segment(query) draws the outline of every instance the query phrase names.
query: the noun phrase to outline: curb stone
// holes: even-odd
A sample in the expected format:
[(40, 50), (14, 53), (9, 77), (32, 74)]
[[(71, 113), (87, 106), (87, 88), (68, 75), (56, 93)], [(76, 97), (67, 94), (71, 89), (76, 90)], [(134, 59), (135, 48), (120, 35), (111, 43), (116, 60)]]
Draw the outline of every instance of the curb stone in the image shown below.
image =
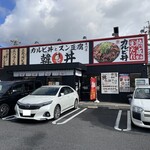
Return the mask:
[(105, 102), (98, 102), (100, 103), (94, 102), (79, 102), (79, 107), (88, 108), (96, 108), (101, 107), (111, 109), (130, 109), (130, 105), (129, 104), (119, 103)]

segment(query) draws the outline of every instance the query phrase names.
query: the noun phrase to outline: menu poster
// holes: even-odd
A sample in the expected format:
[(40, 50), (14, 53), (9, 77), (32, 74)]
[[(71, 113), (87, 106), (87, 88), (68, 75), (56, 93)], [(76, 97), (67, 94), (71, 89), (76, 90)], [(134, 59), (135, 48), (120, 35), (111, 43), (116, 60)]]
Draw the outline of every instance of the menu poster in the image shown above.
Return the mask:
[(119, 77), (119, 84), (120, 92), (130, 92), (130, 79), (129, 74), (120, 74)]
[(111, 72), (109, 73), (101, 73), (101, 93), (104, 94), (118, 94), (119, 93), (118, 86), (118, 73), (116, 72)]

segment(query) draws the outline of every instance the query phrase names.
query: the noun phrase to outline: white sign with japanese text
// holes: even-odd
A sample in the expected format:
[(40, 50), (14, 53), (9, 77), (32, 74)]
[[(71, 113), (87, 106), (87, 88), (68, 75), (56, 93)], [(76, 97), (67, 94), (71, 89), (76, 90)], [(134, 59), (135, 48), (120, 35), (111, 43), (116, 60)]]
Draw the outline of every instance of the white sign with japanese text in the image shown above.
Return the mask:
[(118, 73), (116, 72), (111, 72), (109, 73), (101, 73), (101, 93), (104, 94), (118, 94), (119, 93), (118, 84)]
[(87, 42), (83, 42), (81, 43), (63, 44), (58, 45), (40, 46), (30, 47), (29, 50), (29, 64), (49, 64), (64, 63), (68, 63), (79, 62), (84, 64), (88, 64), (89, 62), (89, 43)]

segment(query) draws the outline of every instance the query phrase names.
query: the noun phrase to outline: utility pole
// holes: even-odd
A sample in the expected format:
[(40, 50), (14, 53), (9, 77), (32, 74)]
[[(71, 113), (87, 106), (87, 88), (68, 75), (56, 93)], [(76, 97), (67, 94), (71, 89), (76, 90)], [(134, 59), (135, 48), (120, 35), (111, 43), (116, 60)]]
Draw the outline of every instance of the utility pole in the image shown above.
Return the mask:
[(143, 34), (148, 34), (148, 40), (150, 40), (150, 21), (147, 21), (147, 26), (144, 26), (143, 29), (140, 30), (140, 33)]
[[(149, 64), (150, 64), (150, 21), (147, 21), (147, 26), (144, 26), (143, 29), (140, 30), (140, 33), (143, 34), (147, 34), (148, 36), (148, 64)], [(148, 66), (147, 64), (147, 75), (149, 79), (150, 77), (150, 69), (149, 65)]]
[(148, 34), (148, 41), (150, 38), (150, 22), (148, 21), (147, 20), (148, 26), (145, 28), (147, 28)]

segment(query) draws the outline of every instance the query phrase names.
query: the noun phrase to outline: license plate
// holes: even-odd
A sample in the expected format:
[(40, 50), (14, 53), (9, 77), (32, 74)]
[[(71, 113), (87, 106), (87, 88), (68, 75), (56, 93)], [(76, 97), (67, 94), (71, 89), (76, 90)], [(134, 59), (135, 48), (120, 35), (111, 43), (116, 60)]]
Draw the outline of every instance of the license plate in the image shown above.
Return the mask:
[(23, 110), (23, 116), (31, 116), (31, 110)]

